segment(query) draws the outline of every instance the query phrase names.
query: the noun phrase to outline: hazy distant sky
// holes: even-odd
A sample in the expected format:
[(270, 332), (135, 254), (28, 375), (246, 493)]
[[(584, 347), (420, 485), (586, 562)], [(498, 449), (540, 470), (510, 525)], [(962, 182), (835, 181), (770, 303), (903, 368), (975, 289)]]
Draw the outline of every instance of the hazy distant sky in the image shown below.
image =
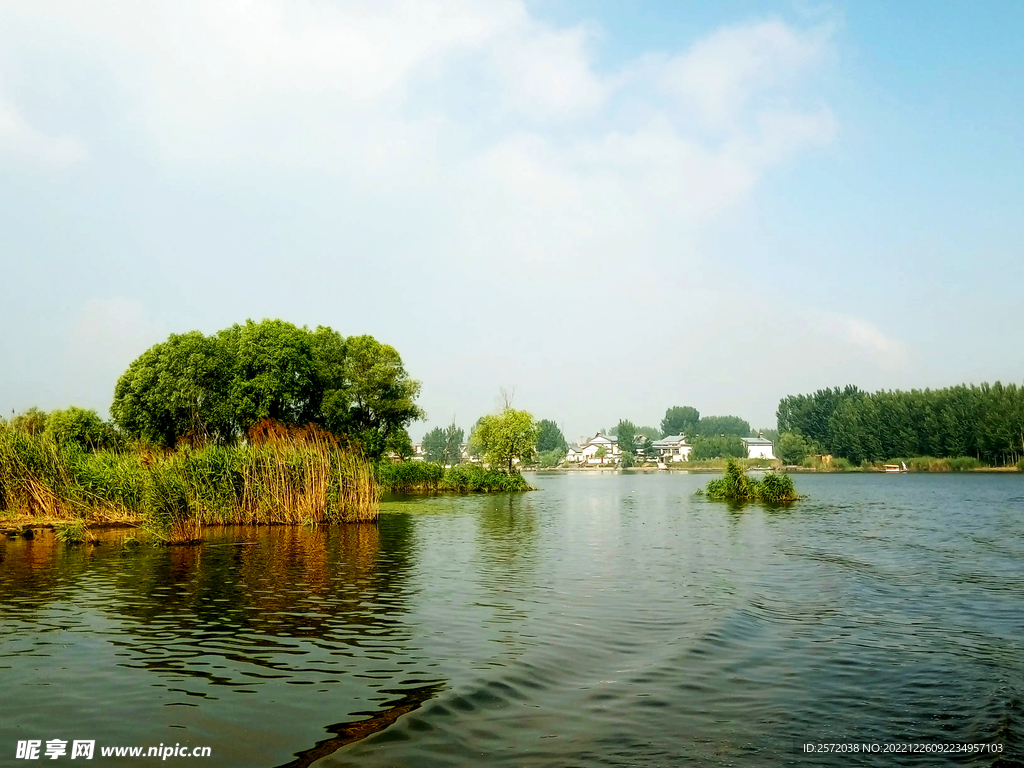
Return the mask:
[(413, 425), (412, 436), (453, 417), (466, 428), (494, 406), (499, 387), (515, 387), (516, 405), (560, 422), (569, 438), (627, 419), (655, 426), (670, 405), (693, 405), (705, 414), (734, 414), (771, 427), (779, 397), (850, 382), (873, 390), (1024, 378), (1024, 336), (1021, 332), (1024, 224), (1024, 3), (541, 2), (454, 0), (335, 2), (328, 0), (0, 0), (0, 410), (80, 404), (106, 412), (117, 377), (134, 357), (169, 334), (268, 317), (375, 337), (396, 346), (422, 390), (429, 422)]

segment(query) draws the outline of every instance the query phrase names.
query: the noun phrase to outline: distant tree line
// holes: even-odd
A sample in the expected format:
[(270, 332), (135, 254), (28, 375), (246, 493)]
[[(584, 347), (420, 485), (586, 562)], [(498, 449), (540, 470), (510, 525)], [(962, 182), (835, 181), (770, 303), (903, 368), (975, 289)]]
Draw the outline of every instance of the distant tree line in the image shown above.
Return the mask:
[(798, 436), (821, 452), (844, 458), (856, 463), (900, 457), (932, 456), (938, 458), (973, 457), (992, 464), (1008, 464), (1018, 462), (1024, 452), (1024, 386), (996, 384), (962, 385), (937, 390), (885, 391), (869, 393), (852, 386), (819, 390), (813, 394), (789, 396), (781, 400), (777, 413), (779, 431)]

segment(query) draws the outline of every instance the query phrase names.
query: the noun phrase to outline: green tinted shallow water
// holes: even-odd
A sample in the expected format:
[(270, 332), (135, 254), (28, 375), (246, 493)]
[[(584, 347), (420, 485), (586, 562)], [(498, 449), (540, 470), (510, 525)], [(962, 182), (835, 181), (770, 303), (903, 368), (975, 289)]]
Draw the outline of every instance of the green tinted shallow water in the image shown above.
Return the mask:
[[(1024, 476), (818, 475), (795, 478), (806, 499), (785, 512), (750, 505), (742, 511), (692, 495), (709, 477), (661, 474), (540, 475), (530, 480), (542, 490), (524, 495), (392, 499), (378, 525), (322, 530), (281, 528), (220, 530), (201, 547), (120, 551), (114, 533), (98, 548), (67, 548), (45, 537), (0, 542), (0, 764), (14, 764), (18, 739), (95, 739), (98, 746), (178, 744), (213, 748), (207, 766), (343, 765), (347, 766), (870, 765), (1019, 765), (1024, 748)], [(1003, 743), (1002, 756), (803, 756), (799, 744), (821, 742)]]

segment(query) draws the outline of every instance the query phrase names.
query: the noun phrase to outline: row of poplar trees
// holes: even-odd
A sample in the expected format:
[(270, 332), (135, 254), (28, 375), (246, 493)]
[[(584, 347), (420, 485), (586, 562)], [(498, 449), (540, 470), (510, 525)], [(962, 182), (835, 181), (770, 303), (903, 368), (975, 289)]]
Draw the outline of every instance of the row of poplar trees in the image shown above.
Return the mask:
[(781, 400), (777, 414), (779, 431), (796, 433), (817, 444), (822, 452), (845, 458), (856, 463), (900, 457), (930, 456), (941, 458), (969, 456), (994, 465), (1015, 464), (1024, 454), (1024, 386), (996, 384), (962, 385), (937, 390), (883, 391), (868, 393), (854, 386), (819, 390), (813, 394), (790, 396)]

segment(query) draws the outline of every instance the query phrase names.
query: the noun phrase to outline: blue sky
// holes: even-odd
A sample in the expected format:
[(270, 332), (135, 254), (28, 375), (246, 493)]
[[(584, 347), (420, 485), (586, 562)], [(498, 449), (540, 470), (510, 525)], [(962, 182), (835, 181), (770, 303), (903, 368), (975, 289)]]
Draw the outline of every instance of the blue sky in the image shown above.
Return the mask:
[(117, 377), (134, 356), (169, 334), (269, 316), (375, 336), (397, 347), (422, 388), (429, 420), (412, 434), (454, 417), (465, 426), (493, 407), (499, 387), (515, 387), (517, 404), (561, 423), (570, 438), (626, 418), (655, 424), (668, 406), (685, 404), (771, 426), (779, 397), (831, 385), (906, 388), (1024, 378), (1024, 344), (1016, 331), (1024, 269), (1021, 216), (1024, 6), (1010, 3), (643, 3), (443, 0), (336, 4), (275, 0), (135, 3), (43, 0), (0, 4), (0, 323), (0, 410), (80, 404), (106, 411)]

